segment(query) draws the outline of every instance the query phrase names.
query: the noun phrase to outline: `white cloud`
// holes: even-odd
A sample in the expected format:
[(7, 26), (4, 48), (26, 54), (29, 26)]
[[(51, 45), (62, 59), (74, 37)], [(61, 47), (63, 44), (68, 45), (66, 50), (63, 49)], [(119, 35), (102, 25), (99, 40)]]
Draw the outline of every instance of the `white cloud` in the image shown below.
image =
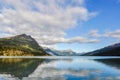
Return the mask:
[(107, 31), (101, 34), (100, 34), (98, 30), (91, 30), (89, 33), (90, 36), (95, 37), (104, 37), (113, 38), (120, 39), (120, 29), (116, 29), (118, 30), (111, 31)]
[(96, 43), (100, 41), (96, 39), (90, 39), (82, 37), (76, 37), (68, 39), (62, 38), (53, 38), (51, 39), (50, 37), (42, 38), (44, 37), (38, 39), (43, 40), (41, 43), (42, 44), (50, 45), (58, 43)]
[(104, 35), (106, 37), (110, 37), (120, 39), (120, 29), (118, 29), (118, 30), (106, 32)]
[(68, 42), (66, 43), (78, 42), (82, 43), (91, 42), (95, 42), (97, 41), (87, 39), (85, 38), (77, 37), (79, 38), (65, 39), (64, 36), (68, 34), (64, 32), (66, 31), (64, 30), (69, 29), (75, 27), (77, 24), (78, 20), (82, 22), (89, 20), (92, 17), (96, 15), (96, 13), (94, 12), (89, 12), (87, 8), (84, 6), (85, 2), (85, 0), (15, 0), (17, 1), (11, 0), (0, 0), (0, 6), (1, 4), (0, 13), (0, 32), (4, 31), (0, 37), (4, 37), (7, 33), (7, 37), (9, 33), (9, 35), (15, 35), (25, 33), (31, 35), (42, 45), (47, 45), (59, 43)]
[(98, 32), (98, 30), (91, 30), (89, 33), (90, 36), (96, 37), (100, 37), (101, 36)]

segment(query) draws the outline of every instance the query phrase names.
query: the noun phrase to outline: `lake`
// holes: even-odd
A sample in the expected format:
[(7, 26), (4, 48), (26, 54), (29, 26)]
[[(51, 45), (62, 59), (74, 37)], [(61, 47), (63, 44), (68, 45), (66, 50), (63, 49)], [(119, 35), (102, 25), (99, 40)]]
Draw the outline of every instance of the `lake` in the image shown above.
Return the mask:
[(118, 57), (85, 57), (87, 56), (81, 57), (66, 57), (60, 56), (62, 57), (56, 57), (52, 56), (50, 57), (0, 57), (0, 80), (120, 80), (120, 58)]

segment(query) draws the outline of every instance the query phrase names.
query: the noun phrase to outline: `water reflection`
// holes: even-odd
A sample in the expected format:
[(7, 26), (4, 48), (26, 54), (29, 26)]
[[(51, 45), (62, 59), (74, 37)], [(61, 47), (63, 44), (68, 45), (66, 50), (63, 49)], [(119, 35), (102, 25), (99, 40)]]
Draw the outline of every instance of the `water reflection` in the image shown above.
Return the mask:
[[(23, 78), (21, 77), (26, 77), (36, 69), (37, 67), (43, 60), (39, 59), (29, 59), (15, 58), (6, 58), (8, 59), (4, 58), (1, 58), (0, 61), (0, 73), (1, 75), (0, 76), (11, 77), (15, 77), (21, 79)], [(6, 75), (7, 74), (9, 75)]]
[(97, 61), (107, 65), (115, 68), (120, 69), (120, 59), (118, 58), (116, 59), (95, 59), (95, 61)]
[(12, 78), (9, 80), (19, 80), (17, 79), (26, 80), (120, 80), (120, 65), (119, 63), (120, 59), (106, 58), (108, 59), (89, 59), (77, 58), (57, 59), (23, 59), (22, 58), (8, 59), (1, 58), (0, 61), (0, 80), (4, 80), (6, 78)]
[(65, 79), (66, 80), (70, 80), (72, 78), (76, 80), (77, 79), (82, 79), (80, 78), (87, 79), (94, 79), (103, 77), (106, 78), (115, 78), (120, 77), (119, 74), (120, 76), (120, 70), (119, 70), (115, 68), (102, 63), (94, 60), (80, 59), (74, 59), (70, 60), (72, 59), (68, 60), (69, 59), (65, 60), (53, 60), (48, 63), (46, 63), (39, 65), (35, 71), (30, 75), (28, 76), (31, 77), (39, 77), (40, 74), (41, 76), (41, 78), (52, 77), (52, 78), (58, 76), (63, 78), (63, 80)]

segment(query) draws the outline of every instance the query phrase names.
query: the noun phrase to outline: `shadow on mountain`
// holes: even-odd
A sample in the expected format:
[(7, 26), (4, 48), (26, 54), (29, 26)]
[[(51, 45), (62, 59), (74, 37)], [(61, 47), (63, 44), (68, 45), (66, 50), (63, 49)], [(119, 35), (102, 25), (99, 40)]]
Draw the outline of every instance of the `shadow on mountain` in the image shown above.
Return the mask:
[(36, 69), (38, 65), (42, 63), (44, 60), (45, 59), (30, 59), (16, 58), (12, 59), (14, 58), (6, 58), (8, 59), (3, 58), (1, 59), (0, 60), (0, 74), (10, 74), (15, 77), (19, 77), (17, 78), (22, 79), (22, 77), (26, 77), (30, 74)]
[(118, 69), (120, 69), (120, 59), (116, 58), (118, 59), (113, 58), (115, 59), (96, 59), (94, 60), (105, 64), (109, 66), (114, 67)]

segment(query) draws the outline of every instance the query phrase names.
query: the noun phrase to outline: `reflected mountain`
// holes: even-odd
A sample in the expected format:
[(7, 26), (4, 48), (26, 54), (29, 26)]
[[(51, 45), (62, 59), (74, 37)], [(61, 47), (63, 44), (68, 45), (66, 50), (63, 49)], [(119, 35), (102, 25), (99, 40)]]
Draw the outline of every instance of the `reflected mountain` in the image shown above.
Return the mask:
[[(5, 58), (0, 59), (0, 80), (35, 80), (120, 80), (120, 67), (119, 62), (120, 64), (120, 59), (110, 57), (110, 58), (94, 57), (94, 58), (80, 58), (75, 57), (73, 58), (69, 57), (71, 58), (56, 58), (52, 59), (48, 58), (42, 58), (36, 59), (30, 58), (24, 59), (26, 58), (16, 58), (8, 59), (10, 58), (5, 59)], [(7, 78), (15, 78), (13, 79), (5, 79)], [(20, 79), (15, 79), (18, 78)]]
[[(62, 80), (95, 80), (93, 79), (98, 80), (95, 78), (105, 77), (105, 78), (109, 76), (117, 78), (117, 76), (119, 76), (120, 75), (120, 71), (115, 68), (105, 64), (105, 63), (100, 62), (96, 60), (88, 59), (66, 59), (62, 60), (51, 60), (47, 62), (43, 63), (37, 67), (35, 71), (28, 76), (28, 78), (36, 77), (40, 77), (41, 79), (39, 80), (47, 80), (46, 78), (50, 78), (48, 80), (54, 80), (53, 78), (55, 78), (55, 80), (58, 80), (60, 77), (61, 79)], [(102, 79), (100, 80), (104, 80), (106, 79)]]
[(118, 69), (120, 69), (120, 58), (116, 58), (118, 59), (96, 59), (94, 60), (100, 62), (109, 66), (114, 67)]
[(3, 58), (1, 59), (0, 60), (0, 74), (9, 74), (15, 77), (18, 77), (20, 80), (22, 77), (26, 77), (36, 69), (38, 65), (42, 63), (44, 60), (42, 59), (30, 59), (16, 58), (6, 58), (8, 59)]

